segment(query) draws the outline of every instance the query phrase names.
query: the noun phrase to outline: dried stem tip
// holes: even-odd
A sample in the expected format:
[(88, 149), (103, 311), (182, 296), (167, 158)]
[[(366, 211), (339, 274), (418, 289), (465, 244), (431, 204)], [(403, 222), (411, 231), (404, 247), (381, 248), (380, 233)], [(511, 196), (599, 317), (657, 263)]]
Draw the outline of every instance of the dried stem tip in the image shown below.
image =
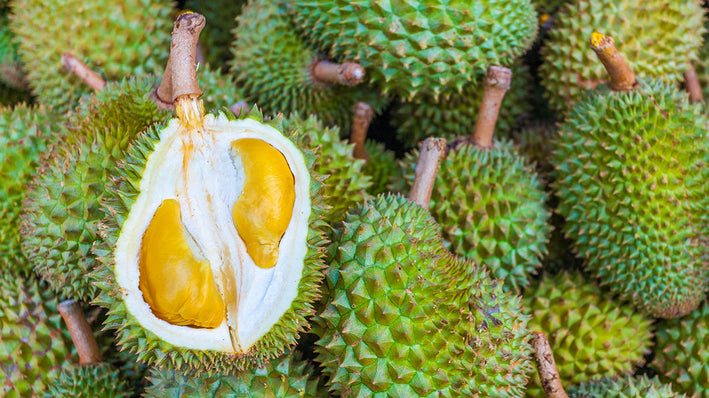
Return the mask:
[(614, 44), (614, 39), (597, 32), (593, 32), (590, 42), (592, 48), (604, 66), (609, 75), (611, 88), (615, 91), (628, 91), (632, 90), (636, 82), (636, 78), (632, 69), (626, 60), (618, 51)]
[(689, 68), (683, 75), (685, 88), (689, 95), (689, 102), (695, 103), (703, 101), (703, 95), (700, 83), (695, 69), (689, 61), (688, 64)]
[(160, 85), (155, 92), (157, 99), (164, 104), (173, 104), (178, 97), (189, 95), (201, 96), (203, 92), (199, 89), (196, 71), (196, 54), (199, 35), (206, 23), (205, 18), (199, 14), (188, 12), (180, 15), (175, 21), (173, 30), (171, 47), (168, 62)]
[(78, 352), (81, 365), (93, 364), (102, 362), (102, 357), (90, 326), (86, 320), (83, 310), (80, 305), (76, 300), (67, 300), (58, 304), (58, 309), (67, 326), (73, 342)]
[(488, 70), (484, 82), (484, 91), (474, 131), (472, 137), (473, 143), (482, 148), (488, 148), (492, 146), (492, 141), (494, 130), (499, 112), (505, 93), (509, 89), (512, 77), (512, 73), (510, 69), (498, 66), (491, 66)]
[(415, 171), (415, 178), (408, 199), (423, 207), (428, 208), (439, 165), (446, 151), (446, 140), (443, 138), (435, 138), (431, 137), (426, 139), (423, 143)]
[(349, 62), (340, 64), (321, 59), (317, 59), (313, 64), (311, 68), (311, 74), (314, 82), (319, 85), (326, 86), (336, 84), (347, 86), (353, 86), (361, 83), (365, 75), (365, 71), (363, 67), (357, 63)]
[(61, 60), (62, 64), (67, 71), (73, 74), (83, 81), (95, 91), (100, 92), (106, 84), (105, 80), (97, 73), (92, 70), (84, 63), (72, 54), (68, 53), (63, 53)]
[(373, 117), (373, 110), (367, 103), (361, 102), (357, 102), (354, 107), (354, 117), (352, 130), (350, 140), (354, 145), (353, 156), (358, 159), (368, 160), (368, 155), (365, 149), (364, 145), (366, 138), (368, 129)]
[(547, 339), (543, 332), (532, 332), (531, 343), (534, 353), (538, 371), (543, 388), (549, 398), (568, 398), (560, 380), (559, 375), (551, 349)]

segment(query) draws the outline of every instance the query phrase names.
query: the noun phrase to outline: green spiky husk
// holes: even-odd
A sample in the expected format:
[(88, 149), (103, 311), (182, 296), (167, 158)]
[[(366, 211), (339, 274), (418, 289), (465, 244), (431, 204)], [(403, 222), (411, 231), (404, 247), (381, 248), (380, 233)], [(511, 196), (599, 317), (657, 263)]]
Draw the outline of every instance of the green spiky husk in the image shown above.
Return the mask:
[(312, 376), (313, 366), (308, 362), (301, 359), (297, 353), (287, 353), (283, 356), (274, 359), (260, 367), (247, 369), (236, 375), (230, 376), (200, 377), (187, 377), (178, 372), (152, 369), (149, 377), (151, 385), (146, 388), (145, 397), (150, 398), (206, 398), (213, 397), (236, 398), (259, 398), (264, 397), (293, 398), (302, 397), (307, 398), (328, 397), (326, 390), (322, 384), (322, 379)]
[[(463, 142), (453, 148), (441, 162), (434, 186), (430, 204), (431, 213), (442, 226), (443, 234), (452, 251), (487, 267), (495, 278), (504, 279), (507, 288), (517, 289), (527, 286), (530, 277), (541, 265), (541, 259), (547, 252), (546, 247), (550, 230), (549, 213), (544, 206), (547, 196), (543, 189), (543, 184), (533, 167), (517, 150), (509, 140), (494, 140), (493, 148), (485, 149)], [(418, 150), (406, 155), (403, 165), (407, 189), (412, 185)]]
[(685, 398), (686, 394), (679, 394), (673, 391), (672, 385), (661, 383), (657, 377), (651, 379), (646, 376), (633, 377), (628, 376), (621, 378), (615, 378), (605, 377), (591, 380), (569, 388), (569, 398)]
[(30, 396), (43, 393), (52, 379), (59, 376), (62, 367), (69, 362), (77, 361), (71, 339), (57, 310), (57, 299), (47, 287), (32, 276), (25, 278), (9, 272), (2, 272), (0, 276), (0, 373), (4, 381), (0, 385), (0, 395), (8, 398)]
[(386, 149), (385, 145), (372, 140), (366, 140), (364, 146), (368, 159), (362, 170), (364, 174), (372, 177), (372, 185), (368, 188), (368, 193), (374, 196), (388, 191), (391, 178), (399, 172), (399, 169), (394, 152)]
[(120, 398), (127, 397), (131, 395), (124, 382), (120, 380), (118, 370), (112, 369), (108, 364), (95, 364), (97, 365), (79, 366), (73, 366), (63, 369), (58, 378), (53, 380), (44, 394), (44, 398), (61, 397), (94, 398)]
[(384, 87), (385, 91), (410, 100), (416, 95), (430, 95), (436, 98), (448, 87), (460, 92), (467, 83), (481, 77), (490, 65), (508, 65), (530, 47), (537, 34), (537, 16), (529, 0), (502, 1), (496, 0), (451, 2), (442, 0), (422, 0), (402, 2), (377, 1), (373, 2), (338, 0), (311, 0), (292, 4), (295, 23), (309, 39), (338, 59), (350, 59), (358, 62), (364, 66), (373, 83)]
[(709, 303), (705, 300), (699, 308), (682, 318), (662, 321), (657, 325), (657, 347), (652, 365), (664, 376), (675, 384), (679, 390), (695, 395), (701, 398), (709, 398), (709, 352), (706, 348), (709, 344)]
[(608, 79), (606, 71), (588, 44), (592, 33), (596, 31), (612, 36), (619, 51), (629, 62), (638, 77), (655, 77), (668, 82), (682, 82), (682, 74), (688, 67), (687, 62), (696, 59), (702, 40), (704, 12), (700, 1), (628, 0), (621, 2), (614, 0), (582, 1), (577, 0), (562, 9), (555, 17), (554, 27), (549, 31), (549, 37), (542, 50), (543, 63), (539, 71), (549, 104), (558, 111), (567, 111), (588, 91)]
[(91, 247), (100, 238), (98, 224), (102, 217), (101, 204), (107, 194), (105, 187), (117, 173), (117, 162), (124, 158), (124, 152), (137, 134), (156, 122), (166, 118), (170, 112), (160, 110), (149, 96), (155, 82), (154, 78), (143, 77), (128, 79), (120, 83), (110, 83), (99, 93), (83, 104), (71, 122), (66, 142), (46, 159), (40, 169), (25, 200), (22, 228), (22, 247), (32, 265), (53, 288), (63, 296), (88, 300), (94, 299), (98, 291), (87, 276), (97, 263)]
[(209, 89), (200, 97), (204, 102), (205, 109), (229, 108), (236, 103), (244, 100), (245, 96), (242, 91), (233, 80), (232, 76), (223, 72), (220, 68), (215, 69), (207, 65), (200, 65), (197, 74), (200, 87), (204, 87)]
[(575, 249), (587, 268), (615, 293), (630, 301), (641, 310), (656, 317), (678, 317), (694, 309), (704, 297), (709, 272), (705, 260), (706, 214), (708, 191), (706, 165), (708, 160), (709, 146), (705, 132), (708, 121), (698, 106), (688, 104), (685, 96), (672, 86), (658, 81), (641, 81), (639, 90), (624, 93), (612, 92), (604, 87), (597, 89), (579, 104), (559, 128), (558, 143), (553, 158), (557, 171), (555, 186), (560, 200), (558, 211), (566, 220), (564, 232), (575, 244)]
[[(397, 136), (407, 147), (413, 147), (426, 138), (434, 136), (451, 139), (469, 134), (471, 127), (475, 126), (483, 95), (482, 76), (475, 83), (467, 85), (460, 94), (455, 92), (441, 96), (440, 101), (436, 101), (430, 96), (418, 97), (409, 102), (401, 102), (394, 109), (392, 113), (392, 124), (397, 127)], [(514, 127), (519, 123), (520, 119), (528, 115), (532, 109), (532, 105), (530, 101), (532, 82), (532, 77), (527, 67), (518, 60), (511, 68), (513, 74), (511, 84), (505, 95), (500, 110), (495, 129), (496, 136), (509, 138)]]
[[(161, 73), (167, 60), (170, 45), (171, 19), (171, 2), (155, 0), (106, 1), (88, 3), (76, 0), (68, 0), (60, 2), (45, 0), (15, 0), (12, 4), (11, 28), (17, 38), (21, 59), (27, 73), (27, 78), (39, 102), (54, 106), (57, 112), (62, 113), (72, 109), (82, 94), (92, 92), (90, 87), (63, 69), (61, 58), (64, 52), (69, 51), (108, 80), (117, 80), (128, 76), (154, 72)], [(38, 32), (37, 26), (43, 26), (42, 32)]]
[(24, 76), (25, 74), (21, 67), (18, 51), (18, 46), (13, 34), (9, 27), (9, 23), (8, 16), (0, 10), (0, 82), (11, 88), (22, 91), (27, 91), (29, 87)]
[(247, 102), (257, 104), (267, 114), (283, 113), (288, 114), (296, 112), (303, 115), (316, 114), (326, 126), (339, 125), (342, 131), (347, 132), (351, 129), (355, 104), (361, 100), (371, 106), (375, 114), (379, 113), (387, 103), (388, 99), (372, 88), (363, 83), (353, 87), (347, 87), (338, 85), (322, 86), (313, 81), (311, 70), (314, 62), (321, 59), (317, 49), (308, 45), (297, 35), (286, 14), (283, 0), (277, 1), (254, 1), (247, 5), (238, 19), (238, 26), (235, 30), (235, 40), (232, 46), (233, 60), (231, 65), (237, 84), (242, 85)]
[[(105, 218), (102, 227), (106, 235), (95, 250), (101, 265), (95, 269), (94, 278), (102, 293), (96, 298), (96, 303), (109, 309), (104, 325), (106, 329), (116, 330), (117, 342), (121, 350), (135, 354), (140, 362), (163, 368), (169, 367), (187, 374), (199, 374), (205, 376), (234, 373), (252, 366), (259, 366), (269, 360), (283, 354), (285, 350), (295, 345), (298, 334), (309, 330), (308, 318), (314, 314), (312, 305), (320, 296), (320, 285), (322, 274), (326, 224), (324, 220), (325, 205), (322, 196), (324, 178), (313, 171), (313, 165), (317, 159), (316, 154), (301, 147), (308, 168), (311, 172), (310, 186), (311, 210), (307, 240), (308, 251), (304, 260), (303, 273), (298, 286), (298, 293), (291, 306), (261, 339), (252, 346), (247, 353), (239, 356), (231, 353), (185, 349), (169, 344), (141, 326), (139, 321), (128, 311), (122, 299), (121, 289), (115, 279), (112, 253), (122, 225), (140, 191), (139, 186), (148, 156), (153, 152), (163, 126), (153, 126), (138, 138), (127, 153), (124, 166), (117, 170), (114, 187), (110, 188), (111, 195), (104, 206)], [(240, 118), (252, 118), (260, 122), (264, 119), (257, 108)], [(284, 131), (283, 126), (276, 121), (273, 126), (280, 131)], [(297, 144), (298, 137), (288, 137)], [(230, 119), (234, 114), (227, 114)]]
[[(621, 375), (633, 373), (635, 367), (644, 364), (644, 357), (650, 350), (653, 336), (651, 319), (635, 312), (631, 306), (608, 299), (594, 282), (586, 280), (579, 272), (569, 273), (564, 272), (553, 276), (547, 275), (524, 293), (523, 304), (525, 311), (533, 317), (528, 324), (529, 329), (542, 331), (547, 335), (557, 366), (562, 385), (573, 385), (596, 377)], [(528, 390), (528, 397), (541, 397), (545, 395), (537, 375), (534, 374)]]
[[(706, 30), (703, 36), (703, 43), (699, 50), (698, 58), (692, 62), (701, 87), (704, 101), (709, 100), (709, 35)], [(705, 24), (705, 29), (707, 26), (708, 20)]]
[(475, 396), (522, 397), (527, 372), (531, 370), (530, 349), (526, 342), (526, 317), (522, 315), (517, 298), (503, 293), (501, 285), (489, 278), (485, 270), (452, 255), (444, 249), (439, 228), (428, 211), (399, 196), (382, 195), (348, 212), (343, 229), (337, 231), (330, 247), (333, 258), (327, 277), (331, 300), (318, 321), (328, 326), (315, 350), (333, 389), (344, 396), (384, 397), (389, 396)]
[(231, 57), (230, 50), (230, 46), (233, 40), (232, 30), (237, 26), (236, 19), (247, 2), (247, 0), (212, 0), (208, 1), (196, 0), (186, 0), (184, 8), (198, 13), (205, 16), (207, 23), (200, 35), (200, 40), (206, 61), (214, 65), (221, 65), (226, 63)]
[(35, 173), (40, 156), (54, 140), (59, 140), (62, 133), (57, 127), (57, 119), (46, 107), (31, 107), (20, 104), (12, 108), (0, 107), (0, 177), (0, 236), (0, 273), (10, 270), (28, 274), (32, 267), (28, 260), (26, 251), (21, 247), (20, 222), (23, 201), (27, 195), (27, 188)]

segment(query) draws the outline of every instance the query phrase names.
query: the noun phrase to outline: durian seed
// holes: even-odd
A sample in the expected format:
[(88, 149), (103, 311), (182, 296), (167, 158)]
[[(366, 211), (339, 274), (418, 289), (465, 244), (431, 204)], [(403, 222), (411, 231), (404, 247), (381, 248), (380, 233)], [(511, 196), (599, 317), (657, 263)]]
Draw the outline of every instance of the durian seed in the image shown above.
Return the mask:
[(279, 243), (291, 220), (295, 199), (295, 186), (294, 177), (283, 154), (264, 141), (256, 139), (241, 139), (232, 143), (232, 148), (241, 158), (246, 174), (244, 189), (232, 209), (232, 216), (236, 229), (246, 246), (247, 252), (259, 267), (270, 268), (276, 265), (278, 258), (278, 249)]
[(225, 319), (225, 306), (217, 288), (209, 263), (200, 253), (198, 248), (181, 221), (181, 213), (178, 201), (174, 199), (167, 199), (162, 202), (156, 211), (143, 237), (139, 264), (140, 274), (139, 286), (145, 301), (150, 307), (155, 316), (171, 324), (196, 327), (217, 328)]

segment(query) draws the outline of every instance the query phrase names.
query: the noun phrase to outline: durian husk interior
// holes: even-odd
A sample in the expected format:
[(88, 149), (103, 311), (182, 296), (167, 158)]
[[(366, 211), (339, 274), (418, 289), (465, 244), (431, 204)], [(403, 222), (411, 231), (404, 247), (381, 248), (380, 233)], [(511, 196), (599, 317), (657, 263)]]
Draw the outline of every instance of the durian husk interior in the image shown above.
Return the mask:
[(307, 249), (308, 219), (311, 207), (309, 193), (310, 176), (302, 153), (276, 129), (252, 119), (230, 120), (223, 115), (205, 115), (200, 100), (181, 97), (176, 105), (176, 117), (160, 132), (160, 140), (149, 157), (140, 184), (140, 192), (121, 230), (114, 255), (116, 279), (121, 287), (127, 308), (143, 326), (170, 344), (190, 349), (245, 353), (270, 329), (289, 308), (296, 297)]

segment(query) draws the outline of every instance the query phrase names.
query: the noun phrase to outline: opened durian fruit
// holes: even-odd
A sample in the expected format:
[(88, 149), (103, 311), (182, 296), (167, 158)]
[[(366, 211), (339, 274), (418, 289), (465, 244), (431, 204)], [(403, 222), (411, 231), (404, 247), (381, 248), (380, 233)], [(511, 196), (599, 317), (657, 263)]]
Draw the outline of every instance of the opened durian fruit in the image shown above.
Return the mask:
[(309, 303), (318, 297), (324, 224), (321, 220), (322, 208), (319, 177), (310, 174), (314, 156), (301, 150), (275, 126), (262, 123), (255, 112), (238, 119), (225, 113), (205, 114), (196, 80), (194, 58), (197, 35), (206, 22), (200, 14), (185, 13), (176, 20), (170, 57), (162, 83), (155, 93), (163, 102), (174, 102), (176, 117), (161, 126), (155, 126), (142, 135), (129, 151), (126, 166), (117, 182), (114, 201), (107, 204), (106, 239), (102, 250), (107, 250), (97, 274), (103, 293), (99, 301), (110, 309), (106, 327), (117, 329), (118, 343), (122, 348), (138, 354), (139, 360), (163, 366), (167, 364), (187, 372), (200, 370), (201, 374), (229, 373), (277, 356), (294, 344), (298, 333), (307, 327), (306, 317), (313, 312)]

